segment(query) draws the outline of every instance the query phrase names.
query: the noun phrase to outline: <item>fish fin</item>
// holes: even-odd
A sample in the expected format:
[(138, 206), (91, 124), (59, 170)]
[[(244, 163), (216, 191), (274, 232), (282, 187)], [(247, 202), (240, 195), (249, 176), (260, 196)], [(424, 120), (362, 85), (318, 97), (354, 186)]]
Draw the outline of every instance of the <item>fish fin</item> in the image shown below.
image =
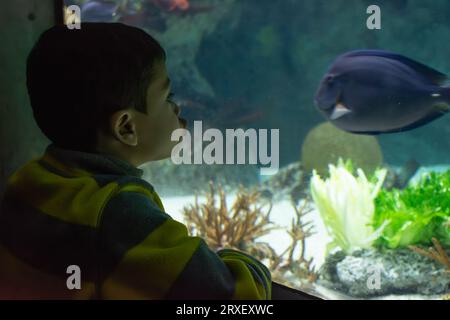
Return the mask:
[(434, 84), (441, 85), (448, 80), (448, 76), (428, 66), (404, 56), (400, 54), (384, 50), (370, 49), (353, 50), (343, 56), (377, 56), (399, 61), (407, 65), (433, 82)]
[(355, 134), (372, 135), (384, 134), (397, 133), (403, 132), (415, 129), (420, 127), (434, 120), (439, 118), (448, 112), (449, 111), (448, 107), (445, 112), (441, 107), (437, 107), (437, 109), (432, 111), (430, 114), (423, 118), (413, 123), (403, 127), (395, 129), (384, 131), (350, 131), (350, 132)]
[(352, 112), (351, 110), (347, 108), (344, 104), (340, 103), (338, 103), (334, 108), (332, 113), (330, 117), (331, 120), (335, 120), (347, 114)]
[(441, 95), (448, 104), (450, 104), (450, 85), (444, 85), (446, 86), (442, 86), (440, 92)]

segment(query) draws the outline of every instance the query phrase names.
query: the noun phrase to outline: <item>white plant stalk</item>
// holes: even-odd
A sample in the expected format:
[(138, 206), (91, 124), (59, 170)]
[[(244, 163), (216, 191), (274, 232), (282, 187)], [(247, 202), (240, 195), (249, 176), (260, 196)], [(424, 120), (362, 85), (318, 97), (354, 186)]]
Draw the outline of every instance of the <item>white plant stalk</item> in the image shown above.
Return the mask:
[(367, 179), (364, 173), (361, 169), (357, 169), (357, 177), (347, 170), (341, 160), (337, 166), (329, 165), (329, 169), (330, 177), (324, 181), (314, 170), (310, 186), (313, 199), (322, 218), (328, 234), (334, 240), (329, 246), (329, 251), (337, 246), (346, 252), (349, 253), (357, 249), (370, 247), (375, 240), (380, 236), (386, 224), (384, 224), (376, 230), (372, 227), (373, 217), (375, 210), (374, 200), (381, 188), (388, 170), (382, 169), (376, 171), (376, 182), (372, 183)]

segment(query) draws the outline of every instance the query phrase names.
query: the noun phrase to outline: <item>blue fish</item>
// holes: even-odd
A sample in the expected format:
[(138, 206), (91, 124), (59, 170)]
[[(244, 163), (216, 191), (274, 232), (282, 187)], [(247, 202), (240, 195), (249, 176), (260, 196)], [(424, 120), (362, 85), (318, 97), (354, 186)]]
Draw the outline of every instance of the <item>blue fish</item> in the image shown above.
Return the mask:
[(340, 55), (332, 64), (321, 81), (314, 100), (317, 109), (330, 121), (339, 128), (352, 133), (374, 135), (384, 133), (391, 133), (407, 131), (420, 127), (448, 113), (450, 101), (450, 87), (444, 85), (448, 78), (445, 74), (397, 53), (381, 50), (355, 50)]

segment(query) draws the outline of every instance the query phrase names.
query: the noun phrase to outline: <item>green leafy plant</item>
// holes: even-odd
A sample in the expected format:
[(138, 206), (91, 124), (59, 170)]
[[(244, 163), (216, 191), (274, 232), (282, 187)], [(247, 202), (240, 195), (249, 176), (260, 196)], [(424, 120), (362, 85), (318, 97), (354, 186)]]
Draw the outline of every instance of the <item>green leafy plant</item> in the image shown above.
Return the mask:
[(356, 170), (357, 176), (353, 175), (353, 167), (350, 161), (345, 162), (339, 159), (337, 166), (329, 165), (329, 177), (323, 180), (314, 169), (310, 186), (312, 197), (319, 211), (328, 233), (333, 240), (328, 246), (328, 252), (337, 247), (349, 253), (357, 249), (370, 247), (375, 240), (380, 236), (385, 224), (381, 224), (375, 228), (373, 226), (373, 218), (375, 211), (374, 200), (378, 193), (383, 183), (387, 173), (386, 169), (377, 169), (372, 178), (368, 179), (361, 168)]
[(382, 233), (381, 237), (377, 240), (376, 245), (382, 247), (395, 248), (418, 244), (427, 245), (431, 245), (433, 236), (444, 246), (450, 246), (450, 169), (447, 172), (441, 173), (432, 172), (422, 177), (418, 183), (410, 186), (403, 190), (399, 190), (395, 189), (391, 191), (382, 190), (375, 200), (374, 229), (388, 222)]

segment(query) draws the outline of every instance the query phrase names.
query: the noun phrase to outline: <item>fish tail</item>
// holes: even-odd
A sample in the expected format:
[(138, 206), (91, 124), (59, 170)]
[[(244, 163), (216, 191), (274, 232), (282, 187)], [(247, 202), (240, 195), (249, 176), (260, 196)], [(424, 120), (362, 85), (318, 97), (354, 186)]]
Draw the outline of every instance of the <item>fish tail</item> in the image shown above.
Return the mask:
[(441, 93), (447, 103), (450, 105), (450, 84), (443, 86), (442, 91), (442, 93)]

